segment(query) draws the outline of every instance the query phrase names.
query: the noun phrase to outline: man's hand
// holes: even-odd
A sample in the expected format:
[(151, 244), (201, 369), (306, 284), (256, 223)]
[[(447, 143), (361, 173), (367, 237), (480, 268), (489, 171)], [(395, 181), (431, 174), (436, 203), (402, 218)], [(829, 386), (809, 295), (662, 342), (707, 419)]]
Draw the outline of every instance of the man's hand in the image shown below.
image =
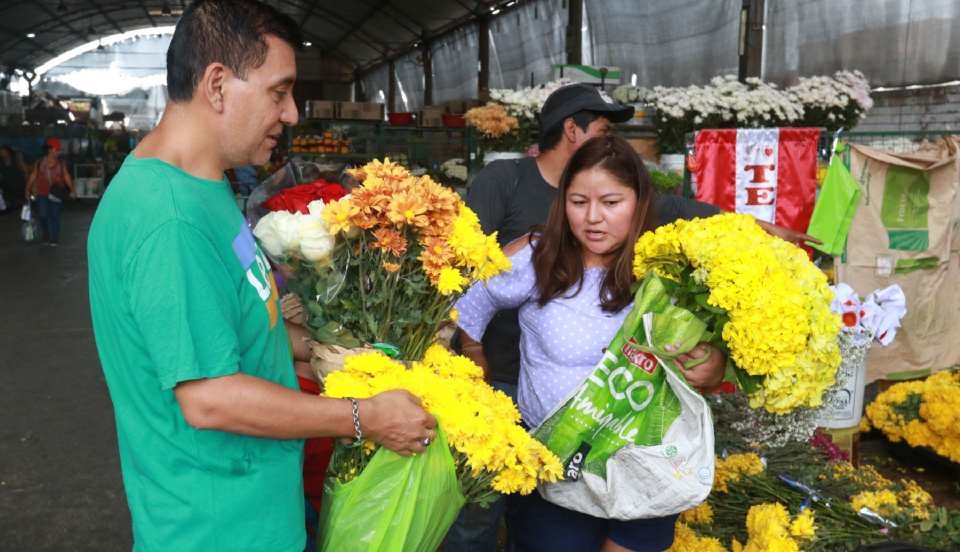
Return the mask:
[(768, 233), (796, 245), (803, 246), (807, 242), (818, 244), (822, 244), (821, 240), (807, 234), (792, 229), (757, 219), (756, 223)]
[(406, 391), (395, 390), (385, 392), (360, 402), (360, 419), (362, 433), (375, 442), (402, 455), (407, 455), (423, 452), (436, 435), (436, 419), (424, 410), (419, 399)]
[(677, 358), (683, 369), (683, 374), (688, 383), (702, 393), (710, 393), (716, 390), (722, 382), (725, 374), (726, 360), (722, 352), (718, 348), (708, 343), (702, 342), (688, 352), (680, 355)]

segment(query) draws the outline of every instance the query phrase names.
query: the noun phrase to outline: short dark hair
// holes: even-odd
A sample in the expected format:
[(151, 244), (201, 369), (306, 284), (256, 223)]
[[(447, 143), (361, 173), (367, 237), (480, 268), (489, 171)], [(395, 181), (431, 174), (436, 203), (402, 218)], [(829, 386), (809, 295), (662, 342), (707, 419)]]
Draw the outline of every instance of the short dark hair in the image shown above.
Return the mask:
[[(547, 151), (552, 149), (558, 145), (563, 135), (563, 122), (540, 134), (539, 145), (540, 151)], [(581, 130), (585, 131), (591, 122), (597, 119), (600, 115), (591, 111), (580, 111), (570, 116)]]
[(187, 7), (177, 25), (167, 52), (167, 82), (169, 99), (174, 102), (190, 100), (203, 74), (211, 63), (222, 63), (243, 79), (247, 70), (261, 66), (265, 61), (268, 49), (265, 36), (272, 35), (298, 49), (301, 43), (299, 28), (292, 18), (273, 7), (254, 0), (197, 0)]
[(637, 207), (627, 239), (607, 270), (602, 283), (599, 297), (603, 311), (618, 312), (632, 301), (630, 289), (635, 280), (633, 273), (634, 244), (642, 233), (655, 228), (655, 218), (652, 181), (642, 160), (626, 140), (613, 136), (598, 136), (587, 141), (573, 154), (560, 178), (558, 195), (551, 207), (546, 224), (538, 235), (533, 254), (533, 261), (539, 297), (538, 301), (541, 306), (576, 287), (574, 295), (582, 290), (584, 269), (581, 245), (572, 232), (566, 213), (566, 196), (573, 178), (579, 173), (596, 167), (604, 170), (613, 178), (633, 190), (637, 195)]

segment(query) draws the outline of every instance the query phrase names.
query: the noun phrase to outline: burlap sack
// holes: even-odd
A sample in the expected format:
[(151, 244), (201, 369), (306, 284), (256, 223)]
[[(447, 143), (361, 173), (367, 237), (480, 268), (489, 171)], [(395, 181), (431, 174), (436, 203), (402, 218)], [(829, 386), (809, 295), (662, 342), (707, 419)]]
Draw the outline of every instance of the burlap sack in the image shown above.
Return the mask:
[(851, 227), (845, 256), (837, 263), (837, 281), (849, 284), (862, 295), (895, 283), (901, 286), (907, 298), (907, 313), (897, 337), (889, 347), (872, 346), (867, 362), (867, 382), (883, 378), (895, 379), (960, 364), (960, 303), (955, 298), (956, 290), (960, 289), (960, 230), (960, 195), (958, 191), (958, 162), (956, 145), (951, 141), (942, 141), (939, 146), (908, 154), (896, 155), (857, 145), (850, 147), (849, 170), (861, 188), (861, 201)]

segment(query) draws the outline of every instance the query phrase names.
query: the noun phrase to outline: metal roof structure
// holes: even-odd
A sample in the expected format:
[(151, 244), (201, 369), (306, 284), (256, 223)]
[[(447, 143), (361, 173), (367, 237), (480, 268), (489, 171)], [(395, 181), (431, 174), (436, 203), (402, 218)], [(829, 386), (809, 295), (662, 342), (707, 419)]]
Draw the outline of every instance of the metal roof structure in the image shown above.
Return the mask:
[[(304, 40), (349, 64), (361, 72), (415, 47), (422, 41), (437, 37), (462, 25), (482, 14), (496, 10), (499, 5), (516, 3), (490, 0), (354, 0), (350, 2), (327, 0), (267, 0), (271, 4), (300, 22)], [(139, 28), (173, 25), (188, 2), (181, 0), (32, 0), (28, 1), (0, 0), (0, 63), (6, 68), (32, 69), (60, 53), (98, 38)]]

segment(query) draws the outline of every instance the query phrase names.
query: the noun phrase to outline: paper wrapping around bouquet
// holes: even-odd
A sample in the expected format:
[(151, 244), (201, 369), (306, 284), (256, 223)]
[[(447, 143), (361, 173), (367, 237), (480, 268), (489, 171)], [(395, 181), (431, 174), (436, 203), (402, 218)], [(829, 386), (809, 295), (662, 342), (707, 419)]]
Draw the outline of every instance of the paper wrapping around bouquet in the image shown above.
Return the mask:
[(310, 341), (310, 345), (312, 352), (310, 363), (312, 369), (319, 381), (324, 381), (325, 377), (331, 373), (342, 369), (345, 361), (347, 357), (358, 354), (372, 352), (376, 350), (369, 346), (353, 348), (348, 348), (336, 345)]

